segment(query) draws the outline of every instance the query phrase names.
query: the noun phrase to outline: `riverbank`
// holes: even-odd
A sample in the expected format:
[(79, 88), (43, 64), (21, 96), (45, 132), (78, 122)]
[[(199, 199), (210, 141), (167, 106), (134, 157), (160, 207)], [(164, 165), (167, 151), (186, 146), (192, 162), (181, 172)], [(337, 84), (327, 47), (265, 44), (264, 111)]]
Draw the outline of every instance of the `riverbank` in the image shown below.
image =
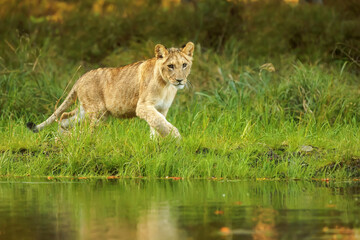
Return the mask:
[[(14, 2), (12, 11), (0, 11), (1, 24), (0, 32), (5, 38), (0, 44), (0, 172), (1, 176), (71, 176), (80, 177), (103, 176), (165, 178), (165, 177), (247, 179), (265, 178), (274, 179), (350, 179), (360, 177), (360, 126), (359, 69), (356, 28), (359, 19), (347, 9), (334, 6), (299, 5), (294, 7), (277, 1), (266, 5), (228, 1), (199, 1), (198, 5), (182, 5), (160, 12), (155, 3), (146, 7), (146, 11), (123, 13), (116, 11), (103, 15), (93, 12), (92, 2), (80, 1), (74, 5), (83, 6), (63, 11), (61, 22), (40, 16), (48, 12), (47, 5), (39, 6), (37, 13), (26, 12)], [(179, 46), (188, 41), (195, 42), (194, 63), (192, 69), (189, 88), (179, 92), (168, 114), (168, 120), (178, 128), (183, 137), (179, 145), (169, 138), (151, 142), (147, 123), (139, 119), (112, 119), (100, 124), (92, 134), (86, 126), (78, 126), (68, 135), (58, 135), (56, 124), (35, 135), (24, 126), (29, 120), (38, 123), (46, 119), (62, 101), (78, 77), (89, 70), (101, 67), (116, 67), (153, 57), (154, 44), (161, 43), (167, 46)], [(110, 5), (124, 10), (139, 9), (130, 2), (126, 6), (119, 2)], [(186, 23), (190, 18), (194, 23), (185, 30)], [(173, 33), (164, 37), (163, 31)], [(173, 18), (182, 14), (189, 17)], [(217, 17), (209, 13), (220, 12)], [(100, 36), (94, 38), (94, 31)]]
[[(150, 140), (148, 124), (141, 119), (111, 119), (100, 124), (93, 133), (89, 132), (87, 125), (78, 126), (68, 134), (62, 135), (58, 133), (56, 124), (37, 134), (32, 133), (24, 126), (27, 121), (41, 122), (48, 117), (57, 101), (54, 96), (46, 99), (37, 96), (36, 92), (46, 95), (64, 95), (56, 84), (45, 84), (49, 75), (69, 75), (53, 67), (52, 61), (43, 69), (33, 70), (32, 69), (1, 75), (8, 85), (7, 97), (15, 102), (5, 102), (0, 122), (0, 175), (21, 176), (100, 176), (145, 177), (156, 178), (170, 176), (186, 178), (227, 178), (231, 179), (256, 178), (290, 179), (331, 178), (341, 179), (359, 177), (360, 155), (359, 121), (360, 117), (358, 91), (355, 75), (345, 72), (346, 64), (338, 68), (333, 66), (305, 64), (298, 62), (278, 68), (270, 64), (253, 67), (245, 66), (240, 71), (234, 67), (225, 55), (211, 55), (198, 51), (193, 71), (190, 77), (192, 87), (179, 92), (168, 114), (168, 120), (178, 128), (183, 137), (180, 145), (171, 139)], [(40, 89), (35, 85), (27, 86), (35, 91), (25, 91), (26, 84), (32, 84), (40, 79)], [(48, 109), (45, 114), (36, 113), (37, 109)], [(76, 68), (65, 64), (65, 69)]]
[(80, 177), (105, 176), (162, 178), (169, 176), (187, 178), (216, 178), (239, 179), (249, 178), (292, 179), (303, 179), (320, 178), (343, 179), (359, 177), (360, 152), (359, 127), (355, 124), (338, 122), (331, 124), (325, 121), (319, 122), (311, 118), (298, 120), (290, 119), (279, 119), (278, 114), (268, 114), (257, 115), (240, 108), (224, 109), (217, 105), (209, 104), (203, 97), (197, 96), (188, 105), (181, 105), (181, 100), (187, 96), (181, 94), (169, 113), (169, 121), (176, 125), (184, 138), (179, 145), (171, 139), (150, 140), (148, 124), (141, 119), (128, 119), (124, 120), (112, 119), (100, 124), (92, 134), (85, 125), (78, 126), (71, 131), (71, 135), (58, 135), (56, 124), (36, 135), (25, 128), (25, 120), (1, 121), (0, 142), (0, 175), (21, 176), (73, 176)]

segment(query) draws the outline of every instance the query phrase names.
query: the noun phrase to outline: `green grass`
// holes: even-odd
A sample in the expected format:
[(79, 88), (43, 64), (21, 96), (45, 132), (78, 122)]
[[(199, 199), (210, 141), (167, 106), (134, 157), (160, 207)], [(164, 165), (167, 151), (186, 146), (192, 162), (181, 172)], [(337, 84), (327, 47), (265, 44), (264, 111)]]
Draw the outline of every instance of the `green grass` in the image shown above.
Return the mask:
[[(60, 135), (55, 124), (37, 135), (25, 129), (25, 123), (30, 120), (43, 121), (51, 113), (58, 98), (63, 95), (61, 88), (66, 86), (65, 81), (58, 85), (51, 83), (51, 79), (65, 78), (72, 79), (79, 74), (71, 63), (64, 66), (69, 72), (54, 68), (52, 60), (37, 60), (41, 66), (46, 66), (47, 70), (25, 67), (19, 72), (3, 74), (1, 80), (6, 89), (4, 97), (8, 99), (4, 106), (0, 122), (0, 175), (63, 176), (102, 176), (115, 175), (123, 177), (158, 177), (175, 176), (187, 178), (274, 178), (278, 179), (341, 178), (359, 177), (360, 140), (359, 135), (360, 103), (355, 85), (355, 76), (345, 72), (346, 68), (304, 64), (296, 61), (287, 69), (274, 72), (268, 72), (257, 67), (238, 70), (227, 56), (206, 52), (198, 51), (191, 77), (194, 87), (184, 91), (180, 91), (168, 115), (169, 121), (178, 127), (183, 137), (180, 145), (170, 138), (152, 142), (149, 137), (149, 127), (145, 121), (138, 119), (124, 120), (112, 119), (99, 125), (92, 134), (84, 124), (73, 129), (70, 136)], [(211, 85), (200, 79), (208, 75), (212, 71), (207, 80)], [(311, 146), (312, 150), (308, 152), (302, 150), (306, 146)]]
[[(0, 175), (15, 176), (96, 176), (147, 177), (154, 178), (170, 176), (189, 178), (258, 178), (291, 179), (330, 178), (342, 179), (359, 177), (360, 155), (360, 104), (356, 55), (356, 19), (332, 8), (304, 6), (294, 7), (273, 3), (261, 8), (255, 3), (248, 4), (211, 1), (208, 5), (199, 2), (196, 16), (191, 7), (183, 6), (159, 14), (155, 8), (149, 7), (146, 11), (125, 18), (120, 14), (109, 15), (105, 18), (91, 16), (87, 12), (91, 6), (85, 5), (78, 14), (72, 13), (65, 17), (63, 23), (53, 23), (43, 20), (21, 23), (32, 16), (24, 16), (18, 8), (12, 16), (3, 19), (7, 24), (0, 24), (0, 32), (6, 37), (0, 44)], [(79, 76), (90, 69), (102, 66), (117, 66), (152, 57), (155, 43), (161, 42), (170, 45), (183, 41), (193, 40), (196, 44), (194, 63), (190, 77), (193, 87), (179, 92), (167, 117), (179, 130), (183, 138), (180, 144), (169, 138), (153, 141), (149, 137), (149, 127), (145, 121), (138, 119), (112, 119), (99, 125), (92, 134), (84, 124), (73, 129), (70, 136), (58, 135), (56, 124), (35, 135), (24, 127), (27, 121), (41, 122), (52, 113), (57, 102), (61, 101)], [(170, 15), (180, 14), (182, 10), (194, 24), (185, 29), (179, 28), (184, 22), (168, 20)], [(219, 8), (223, 9), (214, 22), (209, 19), (207, 13)], [(273, 63), (277, 71), (269, 72), (259, 67), (266, 63)], [(108, 38), (89, 37), (95, 31)], [(276, 8), (281, 13), (279, 18), (275, 18), (272, 11)], [(87, 21), (85, 32), (77, 23)], [(29, 34), (16, 33), (12, 28), (23, 30)], [(226, 23), (222, 33), (216, 32)], [(127, 35), (129, 29), (133, 29), (132, 36)], [(151, 25), (160, 26), (155, 32)], [(163, 36), (162, 32), (172, 32), (167, 36)], [(266, 22), (270, 15), (272, 23)]]
[[(235, 79), (228, 78), (223, 69), (212, 77), (220, 79), (222, 87), (215, 90), (204, 92), (196, 92), (189, 90), (179, 93), (167, 118), (179, 129), (184, 138), (179, 145), (173, 139), (149, 140), (149, 127), (145, 121), (138, 119), (123, 120), (112, 119), (99, 125), (92, 134), (84, 124), (73, 129), (70, 136), (58, 135), (56, 124), (38, 134), (34, 134), (25, 128), (25, 122), (31, 117), (26, 115), (22, 117), (5, 119), (4, 114), (1, 121), (0, 142), (1, 157), (0, 162), (0, 175), (63, 176), (102, 176), (115, 175), (123, 177), (156, 177), (175, 176), (187, 178), (264, 178), (287, 179), (332, 178), (342, 179), (360, 176), (358, 168), (360, 152), (358, 100), (356, 91), (349, 85), (344, 84), (345, 79), (338, 71), (327, 72), (319, 67), (309, 66), (298, 63), (286, 74), (279, 76), (275, 73), (261, 72), (243, 72)], [(307, 152), (303, 150), (304, 146), (312, 146), (312, 150)], [(36, 120), (41, 121), (47, 116), (38, 116)], [(199, 71), (195, 64), (194, 75)]]
[[(239, 111), (218, 114), (205, 110), (196, 113), (194, 109), (187, 109), (191, 113), (182, 114), (181, 107), (174, 107), (169, 118), (179, 129), (184, 136), (180, 145), (169, 139), (155, 141), (149, 140), (148, 125), (140, 119), (125, 120), (111, 120), (105, 124), (101, 124), (93, 133), (88, 132), (85, 126), (73, 130), (71, 136), (57, 135), (55, 127), (34, 135), (24, 127), (24, 122), (8, 122), (7, 126), (3, 125), (0, 137), (1, 141), (0, 175), (63, 176), (102, 176), (115, 175), (125, 177), (136, 177), (141, 176), (154, 177), (177, 176), (187, 178), (207, 178), (211, 177), (236, 178), (271, 178), (290, 179), (297, 178), (306, 179), (314, 177), (321, 178), (346, 178), (358, 176), (359, 172), (349, 168), (354, 156), (360, 156), (359, 147), (359, 126), (320, 126), (314, 122), (297, 123), (293, 121), (286, 121), (265, 126), (263, 122), (251, 121)], [(315, 149), (310, 152), (301, 152), (302, 145), (311, 145)]]

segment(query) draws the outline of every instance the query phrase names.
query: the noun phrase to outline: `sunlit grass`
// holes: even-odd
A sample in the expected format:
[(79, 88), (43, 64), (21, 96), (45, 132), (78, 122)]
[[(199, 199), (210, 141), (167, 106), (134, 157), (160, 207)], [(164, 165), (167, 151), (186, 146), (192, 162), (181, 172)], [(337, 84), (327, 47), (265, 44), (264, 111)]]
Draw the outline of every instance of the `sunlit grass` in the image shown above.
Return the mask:
[[(320, 126), (312, 120), (301, 122), (283, 119), (279, 122), (274, 115), (271, 119), (258, 120), (252, 116), (243, 115), (241, 110), (227, 111), (205, 110), (196, 112), (197, 107), (190, 104), (187, 108), (175, 105), (169, 115), (169, 119), (182, 133), (183, 139), (180, 145), (171, 139), (150, 140), (148, 125), (140, 119), (123, 120), (113, 119), (99, 125), (94, 132), (90, 132), (86, 126), (79, 126), (72, 130), (70, 136), (58, 135), (56, 125), (36, 135), (24, 128), (24, 121), (2, 121), (2, 129), (0, 135), (1, 156), (0, 175), (63, 176), (105, 176), (114, 175), (124, 177), (149, 177), (154, 178), (172, 176), (187, 178), (266, 178), (285, 179), (321, 177), (349, 178), (359, 173), (355, 171), (347, 171), (346, 166), (351, 164), (351, 158), (360, 155), (359, 149), (358, 126), (346, 125)], [(308, 152), (301, 150), (305, 146), (310, 146), (314, 149)], [(186, 110), (195, 111), (181, 114)], [(199, 98), (197, 102), (203, 102)]]
[[(60, 87), (49, 83), (47, 77), (53, 75), (56, 82), (59, 76), (77, 75), (77, 70), (73, 68), (73, 74), (59, 73), (59, 69), (48, 67), (48, 71), (38, 70), (33, 77), (34, 70), (25, 68), (23, 79), (18, 79), (19, 75), (6, 74), (2, 75), (3, 84), (8, 87), (6, 93), (9, 100), (5, 106), (0, 122), (0, 175), (63, 176), (96, 176), (145, 177), (156, 178), (170, 176), (189, 178), (268, 178), (275, 179), (348, 178), (360, 175), (357, 168), (360, 151), (359, 128), (357, 124), (360, 112), (357, 92), (353, 85), (352, 75), (344, 75), (343, 70), (335, 68), (325, 69), (320, 66), (311, 66), (298, 62), (286, 70), (268, 72), (257, 66), (242, 70), (236, 69), (236, 65), (228, 63), (226, 55), (213, 55), (210, 59), (207, 53), (198, 52), (191, 78), (194, 87), (179, 93), (168, 115), (168, 119), (179, 129), (183, 137), (180, 145), (170, 138), (151, 141), (149, 135), (149, 127), (145, 121), (138, 119), (111, 119), (102, 123), (92, 133), (86, 124), (77, 126), (68, 134), (60, 135), (55, 124), (36, 135), (25, 128), (25, 123), (29, 120), (43, 121), (51, 112), (57, 100), (55, 96), (64, 95)], [(8, 84), (16, 79), (21, 81), (40, 95), (18, 88), (17, 84)], [(208, 70), (202, 69), (203, 61), (207, 61)], [(205, 79), (199, 80), (212, 71), (212, 75)], [(44, 111), (48, 114), (40, 114), (36, 111)], [(64, 69), (72, 69), (69, 65)], [(43, 86), (36, 90), (35, 86)], [(48, 96), (52, 91), (54, 96)]]

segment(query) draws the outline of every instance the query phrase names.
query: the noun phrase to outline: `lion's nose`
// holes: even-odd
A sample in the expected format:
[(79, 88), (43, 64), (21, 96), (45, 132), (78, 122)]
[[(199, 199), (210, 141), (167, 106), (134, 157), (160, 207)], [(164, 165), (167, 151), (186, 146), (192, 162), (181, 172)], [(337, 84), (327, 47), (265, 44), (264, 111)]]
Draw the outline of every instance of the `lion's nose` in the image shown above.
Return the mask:
[(184, 80), (182, 79), (176, 79), (177, 82), (180, 83)]

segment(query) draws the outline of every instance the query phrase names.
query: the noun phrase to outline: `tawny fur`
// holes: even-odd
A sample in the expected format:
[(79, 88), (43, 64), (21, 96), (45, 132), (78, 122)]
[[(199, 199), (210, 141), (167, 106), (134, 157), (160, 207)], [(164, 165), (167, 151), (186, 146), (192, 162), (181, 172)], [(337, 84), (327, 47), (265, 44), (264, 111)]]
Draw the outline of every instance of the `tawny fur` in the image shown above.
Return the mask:
[[(99, 120), (105, 118), (109, 115), (119, 118), (127, 118), (137, 116), (147, 121), (150, 126), (152, 136), (159, 134), (164, 137), (170, 134), (175, 137), (180, 137), (179, 130), (166, 120), (166, 116), (176, 94), (178, 89), (182, 89), (187, 83), (187, 78), (190, 73), (194, 48), (194, 44), (190, 42), (180, 49), (174, 48), (167, 49), (162, 45), (159, 44), (155, 46), (155, 57), (144, 61), (140, 61), (120, 68), (101, 68), (87, 72), (77, 81), (64, 101), (60, 106), (49, 118), (39, 125), (28, 123), (27, 126), (36, 133), (53, 122), (60, 117), (59, 124), (64, 128), (68, 128), (76, 122), (82, 121), (87, 115), (94, 124)], [(76, 109), (68, 113), (65, 112), (74, 102), (78, 98), (80, 105), (80, 109)]]

